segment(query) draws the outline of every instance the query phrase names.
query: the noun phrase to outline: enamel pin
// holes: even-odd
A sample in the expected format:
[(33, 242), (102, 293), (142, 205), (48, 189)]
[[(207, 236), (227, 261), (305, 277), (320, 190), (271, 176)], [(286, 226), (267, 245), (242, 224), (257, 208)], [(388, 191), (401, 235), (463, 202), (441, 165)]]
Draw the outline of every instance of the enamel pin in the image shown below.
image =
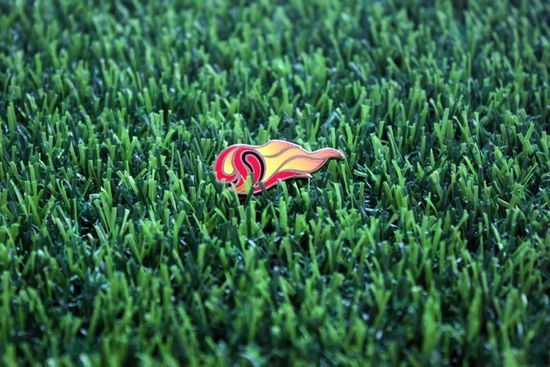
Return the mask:
[(254, 194), (262, 192), (261, 183), (266, 190), (277, 184), (279, 180), (285, 180), (293, 178), (312, 178), (311, 174), (317, 171), (330, 159), (345, 159), (343, 154), (336, 149), (328, 148), (319, 149), (313, 152), (308, 152), (298, 145), (280, 140), (273, 140), (263, 145), (257, 146), (241, 144), (232, 145), (222, 151), (216, 159), (214, 165), (217, 181), (231, 184), (238, 194), (245, 194), (245, 184), (250, 175), (252, 181)]

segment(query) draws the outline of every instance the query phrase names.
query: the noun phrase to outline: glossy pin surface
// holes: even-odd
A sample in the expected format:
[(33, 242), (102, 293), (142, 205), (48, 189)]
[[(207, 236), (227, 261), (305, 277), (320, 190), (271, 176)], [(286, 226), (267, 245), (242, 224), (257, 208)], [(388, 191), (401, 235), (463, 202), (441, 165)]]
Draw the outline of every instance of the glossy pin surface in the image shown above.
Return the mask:
[(276, 185), (279, 180), (285, 180), (293, 178), (311, 178), (311, 174), (317, 171), (330, 159), (344, 159), (344, 155), (336, 149), (328, 148), (320, 149), (310, 153), (296, 144), (281, 140), (273, 140), (261, 146), (239, 144), (232, 145), (222, 151), (216, 159), (214, 165), (214, 170), (218, 181), (229, 183), (240, 194), (246, 194), (245, 188), (246, 180), (252, 177), (253, 193), (258, 193), (262, 191), (261, 183), (267, 189)]

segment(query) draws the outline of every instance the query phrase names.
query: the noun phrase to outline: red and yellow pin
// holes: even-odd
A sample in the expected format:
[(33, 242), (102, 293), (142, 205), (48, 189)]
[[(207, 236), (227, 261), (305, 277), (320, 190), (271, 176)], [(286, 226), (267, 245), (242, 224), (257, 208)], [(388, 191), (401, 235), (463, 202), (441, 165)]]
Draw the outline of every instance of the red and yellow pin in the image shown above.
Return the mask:
[(257, 146), (241, 144), (232, 145), (222, 151), (216, 159), (214, 165), (217, 181), (231, 184), (238, 194), (246, 194), (245, 189), (246, 180), (252, 177), (253, 193), (258, 193), (262, 191), (261, 183), (267, 189), (273, 187), (280, 180), (285, 180), (293, 178), (312, 178), (311, 174), (317, 171), (330, 159), (344, 159), (343, 154), (336, 149), (325, 148), (312, 152), (308, 152), (298, 145), (280, 140), (273, 140), (263, 145)]

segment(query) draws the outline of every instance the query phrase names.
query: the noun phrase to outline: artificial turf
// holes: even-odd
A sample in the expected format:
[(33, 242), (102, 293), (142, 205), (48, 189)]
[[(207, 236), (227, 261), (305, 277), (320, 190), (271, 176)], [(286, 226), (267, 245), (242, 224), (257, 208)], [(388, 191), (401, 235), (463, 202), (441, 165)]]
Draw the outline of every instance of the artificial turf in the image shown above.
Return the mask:
[[(0, 365), (155, 365), (224, 366), (540, 365), (550, 364), (550, 91), (550, 1), (334, 1), (330, 0), (254, 1), (1, 1), (0, 6)], [(309, 149), (332, 147), (344, 152), (346, 161), (332, 161), (308, 181), (287, 181), (262, 194), (242, 197), (217, 182), (211, 166), (217, 154), (231, 143), (262, 144), (272, 139), (286, 139)]]

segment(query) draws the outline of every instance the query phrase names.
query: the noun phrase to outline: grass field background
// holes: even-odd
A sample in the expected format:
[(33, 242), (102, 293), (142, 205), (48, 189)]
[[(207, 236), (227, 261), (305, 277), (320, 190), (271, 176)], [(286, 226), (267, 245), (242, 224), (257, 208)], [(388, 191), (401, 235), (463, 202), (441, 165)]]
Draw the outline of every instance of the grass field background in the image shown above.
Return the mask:
[[(550, 3), (545, 1), (229, 1), (0, 1), (0, 364), (8, 366), (44, 364), (69, 366), (132, 365), (249, 366), (356, 365), (549, 365), (550, 342)], [(288, 181), (263, 194), (242, 198), (216, 182), (212, 167), (215, 156), (230, 143), (261, 144), (271, 139), (286, 139), (310, 149), (331, 147), (342, 150), (348, 160), (332, 161), (309, 181)]]

